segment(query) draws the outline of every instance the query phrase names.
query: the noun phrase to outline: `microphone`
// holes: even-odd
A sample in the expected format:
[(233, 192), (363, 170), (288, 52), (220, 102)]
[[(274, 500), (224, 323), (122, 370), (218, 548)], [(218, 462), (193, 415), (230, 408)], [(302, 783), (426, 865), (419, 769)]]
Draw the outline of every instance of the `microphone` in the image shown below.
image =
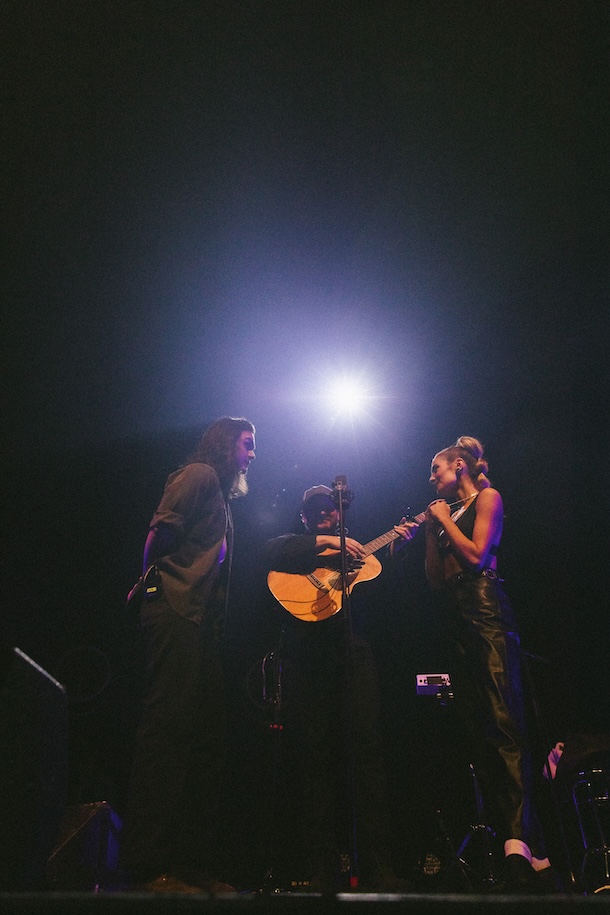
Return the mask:
[(332, 485), (333, 491), (332, 499), (337, 507), (341, 502), (344, 508), (348, 508), (353, 500), (353, 493), (349, 490), (346, 476), (342, 475), (337, 475)]

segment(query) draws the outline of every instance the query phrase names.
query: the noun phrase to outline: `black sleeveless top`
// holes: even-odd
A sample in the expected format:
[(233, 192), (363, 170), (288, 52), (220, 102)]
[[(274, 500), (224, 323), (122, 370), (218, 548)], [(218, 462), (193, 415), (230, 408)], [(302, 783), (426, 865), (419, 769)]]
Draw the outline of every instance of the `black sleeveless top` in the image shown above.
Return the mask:
[[(459, 529), (468, 539), (472, 540), (476, 515), (476, 505), (478, 494), (472, 499), (471, 503), (459, 518), (454, 522)], [(443, 558), (451, 552), (451, 547), (443, 528), (438, 533), (439, 550), (440, 554)], [(497, 555), (497, 545), (493, 544), (489, 551), (489, 555)]]

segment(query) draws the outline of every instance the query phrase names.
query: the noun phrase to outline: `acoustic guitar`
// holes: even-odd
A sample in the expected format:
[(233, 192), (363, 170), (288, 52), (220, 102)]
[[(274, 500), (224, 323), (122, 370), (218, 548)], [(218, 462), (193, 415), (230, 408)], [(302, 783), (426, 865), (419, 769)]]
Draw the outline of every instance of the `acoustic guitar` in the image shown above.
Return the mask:
[[(332, 556), (335, 563), (318, 567), (309, 574), (290, 573), (274, 571), (269, 572), (267, 579), (268, 587), (275, 598), (287, 611), (300, 620), (311, 622), (324, 620), (336, 614), (341, 609), (343, 593), (341, 570), (336, 567), (337, 553), (333, 551), (326, 551), (320, 554), (320, 559)], [(365, 557), (361, 567), (348, 572), (347, 586), (349, 591), (357, 584), (374, 579), (380, 574), (382, 568), (380, 563), (373, 554), (400, 536), (396, 531), (392, 529), (364, 545)], [(425, 517), (422, 513), (411, 520), (421, 524)]]

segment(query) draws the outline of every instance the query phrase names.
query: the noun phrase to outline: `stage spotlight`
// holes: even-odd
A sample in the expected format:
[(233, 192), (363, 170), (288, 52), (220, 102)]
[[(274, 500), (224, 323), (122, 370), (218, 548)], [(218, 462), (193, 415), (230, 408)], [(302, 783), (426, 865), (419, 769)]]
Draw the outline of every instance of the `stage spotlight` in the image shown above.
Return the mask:
[(359, 376), (344, 374), (328, 382), (323, 393), (324, 398), (327, 402), (335, 418), (345, 415), (352, 418), (363, 415), (368, 412), (373, 402), (377, 399), (366, 382)]

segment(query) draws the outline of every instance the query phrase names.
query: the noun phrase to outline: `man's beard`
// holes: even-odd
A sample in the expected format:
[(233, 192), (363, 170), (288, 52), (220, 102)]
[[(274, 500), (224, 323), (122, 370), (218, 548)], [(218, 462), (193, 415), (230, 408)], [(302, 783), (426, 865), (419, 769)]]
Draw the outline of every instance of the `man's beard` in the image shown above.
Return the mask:
[(239, 471), (236, 475), (233, 481), (229, 494), (230, 499), (238, 498), (247, 495), (248, 491), (248, 483), (246, 473)]

